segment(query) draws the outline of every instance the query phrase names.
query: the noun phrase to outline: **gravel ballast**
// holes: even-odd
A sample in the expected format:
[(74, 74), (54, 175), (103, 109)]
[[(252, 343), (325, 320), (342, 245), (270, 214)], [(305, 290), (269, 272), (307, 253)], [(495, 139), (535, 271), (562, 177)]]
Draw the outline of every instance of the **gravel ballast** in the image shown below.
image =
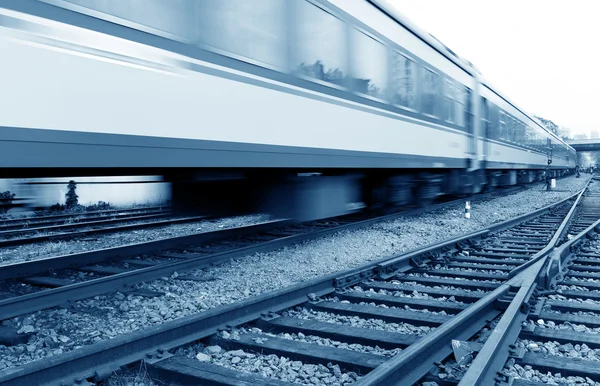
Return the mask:
[[(548, 205), (573, 194), (583, 187), (586, 178), (577, 179), (570, 177), (559, 181), (559, 191), (546, 192), (541, 190), (542, 184), (534, 184), (530, 189), (475, 205), (471, 209), (471, 219), (464, 219), (464, 206), (460, 205), (410, 218), (403, 218), (358, 230), (341, 232), (335, 235), (269, 252), (257, 254), (234, 260), (215, 267), (189, 273), (207, 278), (205, 282), (180, 280), (178, 274), (136, 286), (138, 288), (162, 292), (163, 296), (151, 298), (114, 293), (76, 302), (71, 309), (56, 309), (41, 311), (34, 314), (5, 321), (4, 324), (20, 329), (24, 327), (35, 333), (27, 344), (10, 347), (0, 346), (0, 369), (16, 366), (37, 359), (72, 350), (78, 347), (165, 322), (278, 289), (323, 275), (403, 252), (457, 235), (475, 231), (494, 223), (500, 222)], [(150, 230), (156, 238), (170, 236), (162, 230)], [(100, 244), (114, 246), (116, 239), (111, 242), (103, 241)], [(53, 334), (67, 338), (53, 340)], [(430, 329), (418, 326), (424, 334)], [(139, 238), (153, 238), (147, 235)]]
[[(305, 363), (293, 360), (287, 357), (272, 354), (267, 355), (240, 350), (226, 350), (217, 345), (207, 347), (200, 344), (193, 344), (176, 350), (176, 355), (180, 355), (203, 362), (207, 362), (228, 368), (244, 372), (259, 374), (264, 377), (304, 385), (330, 385), (343, 386), (352, 384), (360, 377), (354, 372), (342, 372), (339, 366), (330, 364), (326, 365)], [(235, 330), (231, 335), (234, 339), (240, 336), (240, 330)], [(230, 334), (225, 332), (220, 335), (229, 339)]]
[(591, 361), (600, 361), (600, 349), (593, 349), (584, 344), (573, 344), (571, 343), (561, 344), (555, 341), (541, 342), (524, 339), (520, 339), (517, 343), (517, 347), (523, 347), (529, 352), (569, 358), (576, 358)]
[(393, 291), (382, 289), (375, 290), (373, 289), (369, 289), (365, 291), (363, 288), (357, 286), (345, 291), (350, 294), (355, 293), (363, 294), (368, 297), (372, 294), (408, 298), (433, 300), (443, 302), (450, 302), (458, 304), (463, 304), (465, 303), (456, 300), (454, 296), (447, 297), (438, 295), (438, 296), (431, 295), (424, 293), (419, 292), (417, 288), (409, 294), (405, 293), (401, 291)]
[[(554, 341), (542, 342), (525, 339), (518, 339), (516, 346), (524, 349), (528, 352), (542, 354), (546, 356), (561, 357), (578, 360), (595, 362), (600, 361), (600, 350), (591, 348), (584, 344), (575, 344), (569, 343), (561, 344)], [(555, 385), (561, 385), (565, 384), (572, 385), (584, 385), (595, 386), (600, 384), (587, 377), (572, 376), (564, 377), (559, 373), (554, 374), (550, 372), (543, 373), (528, 365), (522, 366), (515, 364), (515, 360), (511, 358), (508, 362), (504, 370), (506, 374), (513, 376), (518, 379), (523, 379)]]
[(559, 373), (552, 374), (551, 372), (543, 373), (529, 365), (521, 366), (519, 364), (515, 364), (515, 359), (510, 358), (503, 372), (505, 374), (513, 377), (516, 379), (522, 379), (537, 382), (543, 382), (549, 385), (558, 385), (562, 386), (566, 385), (589, 386), (600, 386), (600, 382), (596, 382), (589, 378), (570, 376), (566, 376), (564, 377)]
[[(428, 289), (442, 289), (454, 291), (459, 290), (462, 292), (470, 294), (479, 294), (483, 295), (488, 292), (480, 289), (475, 290), (469, 289), (465, 289), (457, 287), (446, 285), (439, 285), (427, 286), (413, 281), (413, 282), (409, 281), (403, 282), (393, 280), (388, 283), (397, 285), (412, 286), (416, 291)], [(397, 290), (400, 291), (405, 291), (403, 290)]]

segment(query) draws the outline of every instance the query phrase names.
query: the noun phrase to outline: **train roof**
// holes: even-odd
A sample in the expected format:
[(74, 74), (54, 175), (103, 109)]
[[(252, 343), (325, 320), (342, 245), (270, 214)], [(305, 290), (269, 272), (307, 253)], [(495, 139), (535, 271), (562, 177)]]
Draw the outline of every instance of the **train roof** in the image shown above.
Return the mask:
[(473, 72), (479, 72), (470, 62), (460, 57), (446, 46), (438, 39), (423, 30), (403, 15), (387, 0), (367, 0), (381, 11), (387, 15), (430, 46), (450, 60), (466, 72), (474, 76)]

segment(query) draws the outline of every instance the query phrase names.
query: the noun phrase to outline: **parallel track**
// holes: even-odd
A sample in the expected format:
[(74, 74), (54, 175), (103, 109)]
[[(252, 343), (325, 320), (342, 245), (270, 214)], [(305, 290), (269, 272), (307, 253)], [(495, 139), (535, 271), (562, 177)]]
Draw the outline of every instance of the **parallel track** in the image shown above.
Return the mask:
[[(600, 384), (599, 355), (593, 350), (600, 348), (600, 338), (590, 330), (600, 327), (600, 247), (597, 234), (600, 230), (600, 196), (597, 186), (594, 191), (586, 193), (581, 206), (568, 232), (572, 237), (558, 248), (546, 259), (530, 269), (526, 281), (521, 284), (519, 293), (526, 296), (515, 298), (486, 343), (479, 351), (468, 371), (460, 380), (460, 385), (505, 385), (540, 386), (552, 378), (562, 384), (573, 384), (574, 380), (567, 380), (566, 377), (580, 377), (584, 384)], [(572, 348), (588, 346), (581, 354)], [(585, 383), (587, 379), (593, 383)]]
[[(86, 237), (110, 233), (131, 231), (185, 223), (196, 222), (208, 219), (206, 216), (198, 216), (179, 218), (174, 218), (168, 212), (161, 212), (149, 214), (130, 215), (124, 218), (108, 219), (100, 219), (66, 224), (47, 226), (41, 226), (34, 228), (29, 228), (14, 230), (0, 231), (0, 238), (5, 237), (4, 239), (0, 239), (0, 248), (38, 243), (48, 241), (70, 240), (80, 237)], [(34, 234), (27, 238), (26, 234)], [(141, 223), (127, 224), (141, 221)], [(113, 224), (124, 224), (125, 225), (115, 225)]]
[[(112, 291), (116, 288), (170, 275), (175, 272), (206, 267), (238, 257), (258, 252), (269, 251), (306, 240), (319, 238), (344, 230), (356, 229), (384, 221), (421, 214), (426, 211), (439, 210), (456, 204), (456, 200), (423, 208), (413, 209), (382, 216), (371, 214), (353, 214), (340, 217), (297, 224), (290, 220), (279, 220), (258, 224), (153, 241), (23, 262), (0, 266), (0, 280), (4, 281), (0, 288), (0, 320), (51, 307), (70, 301), (78, 300)], [(490, 199), (501, 192), (479, 196), (479, 200)], [(137, 229), (138, 225), (128, 225), (133, 229)]]
[[(366, 374), (356, 384), (410, 384), (419, 380), (452, 352), (452, 339), (467, 340), (480, 331), (492, 319), (499, 316), (521, 294), (516, 289), (545, 258), (563, 235), (568, 221), (563, 219), (574, 214), (565, 201), (532, 213), (462, 237), (308, 282), (171, 322), (158, 327), (119, 337), (55, 357), (48, 361), (37, 361), (21, 367), (18, 372), (0, 377), (0, 381), (9, 385), (57, 381), (67, 376), (104, 378), (119, 366), (141, 359), (148, 352), (157, 352), (155, 356), (145, 358), (149, 367), (157, 376), (207, 382), (219, 381), (223, 384), (239, 384), (240, 379), (264, 385), (267, 380), (168, 354), (166, 350), (202, 339), (230, 348), (241, 347), (250, 351), (271, 352), (316, 363), (335, 363), (345, 370)], [(250, 334), (239, 339), (227, 339), (225, 334), (215, 334), (221, 329), (246, 323), (272, 331), (303, 331), (349, 342), (357, 342), (405, 347), (401, 353), (388, 360), (339, 349), (325, 348), (305, 343), (270, 337), (266, 341)], [(409, 335), (327, 328), (320, 323), (309, 323), (276, 314), (264, 317), (266, 312), (281, 312), (299, 305), (313, 312), (328, 312), (433, 327), (432, 331), (419, 339)], [(400, 294), (415, 290), (430, 298), (406, 297)], [(422, 308), (445, 312), (436, 314), (418, 312)], [(454, 299), (439, 299), (451, 293)], [(180, 374), (185, 366), (188, 375)]]
[(50, 215), (12, 218), (0, 218), (0, 230), (8, 230), (14, 227), (32, 227), (40, 225), (57, 225), (65, 223), (67, 221), (79, 221), (79, 219), (91, 220), (94, 219), (100, 219), (108, 217), (115, 217), (148, 212), (158, 212), (168, 210), (168, 207), (158, 206), (154, 207), (133, 208), (123, 209), (114, 209), (94, 211), (89, 211), (78, 213), (74, 213)]

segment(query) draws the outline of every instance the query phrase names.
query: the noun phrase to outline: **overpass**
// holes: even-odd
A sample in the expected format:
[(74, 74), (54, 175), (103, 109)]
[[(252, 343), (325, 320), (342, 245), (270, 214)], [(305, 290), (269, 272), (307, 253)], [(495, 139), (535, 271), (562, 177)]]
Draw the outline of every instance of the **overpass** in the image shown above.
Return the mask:
[(575, 139), (567, 140), (566, 143), (573, 147), (576, 151), (580, 152), (589, 151), (600, 151), (600, 138), (596, 138), (592, 139)]

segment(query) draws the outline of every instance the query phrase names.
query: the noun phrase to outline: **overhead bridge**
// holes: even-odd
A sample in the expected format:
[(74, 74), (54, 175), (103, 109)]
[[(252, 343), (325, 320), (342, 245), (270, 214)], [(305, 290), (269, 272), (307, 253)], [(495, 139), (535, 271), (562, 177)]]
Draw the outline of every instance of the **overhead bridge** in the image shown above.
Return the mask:
[(576, 151), (580, 152), (587, 151), (600, 151), (600, 138), (595, 138), (593, 139), (584, 139), (570, 140), (566, 141), (569, 145), (573, 147)]

